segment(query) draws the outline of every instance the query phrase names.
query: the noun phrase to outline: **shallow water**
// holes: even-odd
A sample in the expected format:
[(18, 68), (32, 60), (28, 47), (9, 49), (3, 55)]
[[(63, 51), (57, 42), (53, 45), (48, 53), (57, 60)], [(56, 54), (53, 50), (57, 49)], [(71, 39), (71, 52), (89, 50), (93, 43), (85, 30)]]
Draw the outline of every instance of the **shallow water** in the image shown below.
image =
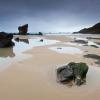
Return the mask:
[(25, 54), (23, 54), (23, 52), (28, 50), (34, 47), (41, 46), (51, 45), (56, 43), (60, 41), (53, 40), (43, 39), (43, 42), (40, 41), (41, 38), (36, 38), (34, 39), (22, 39), (18, 42), (14, 40), (12, 41), (16, 44), (15, 45), (14, 47), (6, 48), (0, 48), (0, 71), (1, 71), (7, 68), (8, 66), (17, 61), (22, 61), (20, 60), (29, 59), (27, 58), (31, 57), (31, 55)]
[[(52, 45), (52, 44), (56, 44), (57, 42), (60, 42), (56, 40), (43, 39), (43, 42), (40, 41), (41, 40), (41, 38), (31, 39), (28, 40), (30, 42), (26, 43), (23, 40), (22, 42), (16, 42), (14, 41), (15, 42), (15, 47), (13, 49), (14, 52), (18, 53), (18, 52), (23, 52), (33, 47), (38, 47), (38, 46), (46, 46), (46, 45)], [(24, 39), (25, 40), (25, 39)], [(26, 40), (27, 40), (27, 39)]]
[(82, 50), (78, 49), (80, 48), (72, 47), (51, 47), (48, 49), (58, 52), (56, 53), (60, 53), (73, 54), (82, 54)]

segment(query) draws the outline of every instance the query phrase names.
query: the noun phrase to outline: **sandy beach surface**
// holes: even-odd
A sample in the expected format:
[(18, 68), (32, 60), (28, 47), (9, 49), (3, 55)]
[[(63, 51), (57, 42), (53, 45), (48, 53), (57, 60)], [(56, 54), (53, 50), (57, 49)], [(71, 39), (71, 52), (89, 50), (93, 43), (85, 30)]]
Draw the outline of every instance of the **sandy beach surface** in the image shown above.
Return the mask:
[[(73, 40), (73, 36), (68, 36), (64, 35), (60, 36), (54, 35), (46, 35), (42, 37), (32, 36), (20, 36), (21, 39), (29, 39), (40, 38), (52, 40), (54, 40), (59, 41), (53, 44), (48, 45), (31, 47), (30, 49), (26, 50), (19, 54), (18, 53), (18, 57), (9, 65), (8, 63), (6, 64), (0, 64), (0, 68), (2, 65), (3, 67), (7, 66), (5, 69), (0, 71), (0, 100), (99, 100), (100, 98), (100, 64), (95, 63), (96, 61), (95, 59), (87, 58), (84, 57), (84, 55), (89, 54), (95, 54), (100, 56), (100, 48), (96, 48), (89, 46), (69, 45), (65, 43), (72, 41)], [(67, 64), (70, 62), (83, 62), (87, 63), (89, 67), (89, 71), (87, 75), (87, 80), (86, 84), (79, 87), (78, 87), (75, 85), (71, 86), (59, 84), (57, 81), (56, 76), (56, 69), (61, 66), (65, 64)], [(78, 49), (82, 52), (80, 53), (75, 53), (71, 54), (67, 52), (68, 53), (60, 53), (50, 49), (50, 48), (54, 47), (60, 48), (67, 47), (73, 47)], [(100, 40), (98, 40), (96, 41), (100, 42)], [(17, 37), (16, 35), (14, 38)]]

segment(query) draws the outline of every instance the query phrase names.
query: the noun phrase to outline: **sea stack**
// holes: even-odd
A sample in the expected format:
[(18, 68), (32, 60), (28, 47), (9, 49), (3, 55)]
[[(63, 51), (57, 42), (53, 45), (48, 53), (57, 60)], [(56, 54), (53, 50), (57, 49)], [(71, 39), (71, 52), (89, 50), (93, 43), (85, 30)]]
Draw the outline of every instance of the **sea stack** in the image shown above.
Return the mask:
[(27, 35), (28, 29), (28, 24), (26, 24), (18, 27), (19, 35)]

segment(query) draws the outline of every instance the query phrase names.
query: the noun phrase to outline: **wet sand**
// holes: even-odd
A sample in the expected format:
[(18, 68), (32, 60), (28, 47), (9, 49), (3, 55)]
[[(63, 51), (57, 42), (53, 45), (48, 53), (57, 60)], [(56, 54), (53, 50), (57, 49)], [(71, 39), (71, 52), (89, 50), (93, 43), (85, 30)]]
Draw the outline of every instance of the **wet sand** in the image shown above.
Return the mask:
[[(54, 40), (58, 40), (62, 42), (58, 43), (47, 46), (44, 46), (34, 47), (22, 53), (24, 55), (25, 54), (26, 55), (25, 57), (26, 59), (18, 60), (15, 62), (14, 62), (4, 70), (0, 72), (0, 100), (68, 100), (66, 99), (73, 100), (99, 100), (100, 96), (99, 94), (100, 92), (100, 69), (99, 67), (100, 65), (96, 64), (95, 63), (94, 59), (84, 58), (83, 55), (90, 53), (94, 53), (98, 55), (100, 55), (100, 48), (87, 47), (79, 46), (74, 46), (72, 47), (76, 47), (82, 50), (83, 52), (82, 54), (73, 54), (75, 55), (69, 54), (63, 54), (53, 51), (48, 48), (56, 46), (60, 47), (69, 45), (63, 44), (61, 43), (64, 42), (70, 41), (72, 39), (68, 36), (69, 37), (63, 36), (44, 36), (44, 38)], [(87, 80), (86, 85), (83, 85), (79, 87), (75, 86), (75, 85), (71, 87), (71, 86), (64, 85), (57, 83), (56, 78), (56, 69), (62, 65), (63, 65), (68, 63), (72, 61), (77, 62), (84, 62), (88, 64), (89, 66), (89, 71), (87, 75)], [(31, 36), (27, 37), (24, 36), (19, 38), (32, 38)], [(89, 52), (84, 52), (86, 51), (88, 51)], [(27, 56), (28, 56), (27, 59), (26, 57)], [(21, 56), (18, 57), (21, 57), (22, 55)], [(30, 54), (30, 58), (29, 56)]]

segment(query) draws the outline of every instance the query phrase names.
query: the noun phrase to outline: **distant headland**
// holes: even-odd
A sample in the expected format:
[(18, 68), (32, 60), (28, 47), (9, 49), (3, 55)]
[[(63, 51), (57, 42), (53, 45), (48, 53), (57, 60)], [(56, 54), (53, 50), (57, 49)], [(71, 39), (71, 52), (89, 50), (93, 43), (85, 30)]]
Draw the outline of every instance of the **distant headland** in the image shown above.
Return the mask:
[(80, 31), (76, 32), (73, 33), (75, 34), (79, 33), (86, 34), (100, 34), (100, 23), (98, 23), (92, 26), (92, 27), (81, 29)]

